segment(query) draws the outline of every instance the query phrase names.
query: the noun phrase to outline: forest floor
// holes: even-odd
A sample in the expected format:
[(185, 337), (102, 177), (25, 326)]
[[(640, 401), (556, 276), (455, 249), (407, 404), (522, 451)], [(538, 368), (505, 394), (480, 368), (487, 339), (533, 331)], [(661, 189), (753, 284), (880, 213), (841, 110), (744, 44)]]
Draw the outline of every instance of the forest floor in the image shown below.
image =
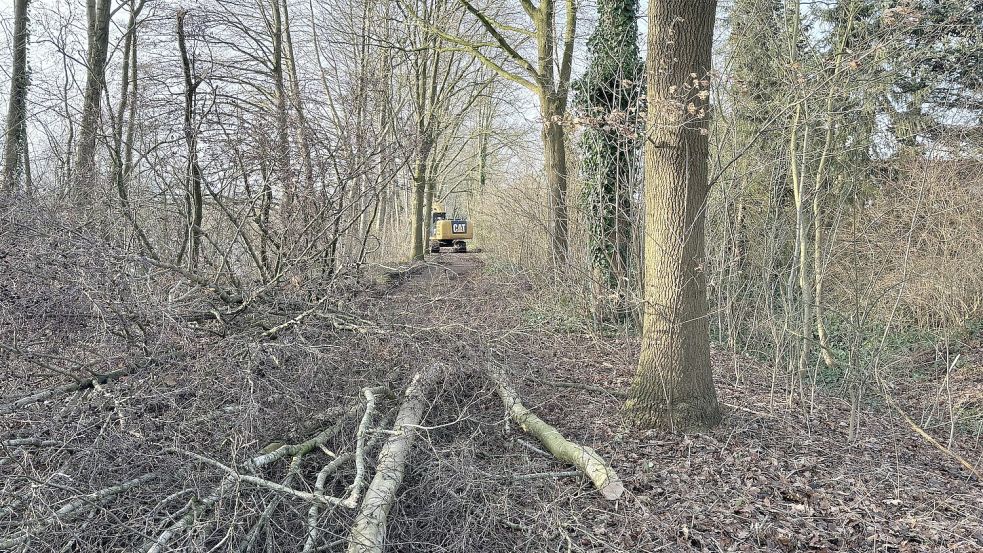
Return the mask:
[[(638, 431), (625, 426), (619, 411), (638, 356), (638, 338), (600, 334), (565, 322), (527, 277), (486, 264), (483, 255), (442, 254), (400, 271), (377, 271), (367, 291), (360, 283), (335, 304), (274, 335), (256, 330), (256, 321), (311, 312), (282, 298), (246, 314), (198, 317), (200, 290), (182, 295), (176, 280), (164, 295), (147, 294), (173, 273), (153, 273), (154, 286), (120, 286), (100, 258), (85, 253), (85, 263), (33, 243), (20, 247), (13, 239), (0, 264), (0, 301), (0, 330), (18, 328), (21, 351), (8, 347), (0, 403), (0, 539), (15, 538), (19, 551), (138, 551), (168, 535), (166, 551), (297, 551), (310, 535), (308, 504), (267, 489), (222, 485), (227, 470), (272, 442), (298, 442), (334, 421), (336, 406), (352, 404), (365, 386), (386, 385), (398, 393), (420, 369), (440, 370), (387, 528), (390, 551), (624, 551), (983, 551), (983, 485), (880, 404), (866, 405), (856, 441), (847, 440), (848, 405), (838, 397), (818, 395), (809, 415), (772, 391), (788, 387), (762, 364), (714, 350), (716, 388), (727, 413), (721, 426), (706, 434), (669, 435)], [(621, 500), (609, 501), (510, 422), (485, 372), (490, 365), (506, 371), (527, 406), (573, 441), (593, 447), (617, 470), (627, 489)], [(320, 466), (353, 449), (356, 420), (342, 419), (339, 436), (292, 467), (269, 465), (262, 477), (309, 491)], [(332, 507), (315, 516), (321, 539), (313, 551), (343, 551), (353, 513)], [(125, 366), (127, 374), (75, 390), (65, 386), (65, 364), (98, 351), (111, 353), (83, 365), (93, 374)], [(953, 449), (979, 468), (983, 450), (978, 436), (957, 433)], [(348, 465), (325, 491), (341, 496), (357, 471)], [(899, 400), (915, 410), (918, 396), (910, 393)], [(47, 271), (35, 270), (39, 255), (51, 262)], [(189, 299), (178, 317), (173, 297)], [(41, 389), (58, 391), (24, 403)], [(374, 471), (376, 454), (370, 451), (368, 472)], [(91, 305), (105, 306), (94, 318)]]
[[(441, 333), (450, 346), (434, 356), (457, 368), (487, 361), (506, 365), (527, 405), (573, 441), (593, 447), (616, 468), (628, 489), (624, 500), (608, 503), (582, 477), (524, 480), (514, 488), (494, 518), (518, 550), (523, 543), (558, 551), (691, 551), (983, 551), (983, 486), (955, 462), (916, 434), (907, 424), (884, 406), (870, 405), (864, 411), (857, 440), (848, 441), (849, 405), (841, 398), (819, 395), (809, 416), (774, 389), (772, 370), (716, 349), (712, 356), (719, 397), (727, 412), (723, 423), (710, 433), (681, 436), (637, 431), (627, 427), (618, 413), (637, 361), (637, 338), (611, 338), (576, 330), (558, 331), (531, 285), (518, 276), (485, 270), (478, 256), (444, 256), (385, 297), (392, 316)], [(476, 472), (494, 473), (509, 470), (522, 474), (565, 470), (562, 465), (528, 447), (527, 438), (514, 429), (499, 437), (499, 459)], [(979, 468), (983, 451), (978, 436), (965, 435), (955, 448)], [(454, 418), (470, 417), (467, 405)]]

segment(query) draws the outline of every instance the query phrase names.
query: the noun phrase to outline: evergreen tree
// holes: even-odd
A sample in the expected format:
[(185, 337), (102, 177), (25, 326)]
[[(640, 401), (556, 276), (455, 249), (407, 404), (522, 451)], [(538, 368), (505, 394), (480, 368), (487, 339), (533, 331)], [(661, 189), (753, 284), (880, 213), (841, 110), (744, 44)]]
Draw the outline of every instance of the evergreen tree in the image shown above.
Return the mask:
[(902, 147), (925, 147), (940, 142), (958, 143), (965, 131), (977, 128), (983, 119), (983, 51), (980, 46), (983, 36), (983, 4), (974, 0), (919, 0), (914, 2), (890, 2), (891, 7), (882, 8), (874, 21), (876, 34), (902, 34), (900, 40), (893, 41), (897, 48), (883, 63), (896, 74), (889, 92), (881, 103), (885, 112), (889, 115), (894, 136)]

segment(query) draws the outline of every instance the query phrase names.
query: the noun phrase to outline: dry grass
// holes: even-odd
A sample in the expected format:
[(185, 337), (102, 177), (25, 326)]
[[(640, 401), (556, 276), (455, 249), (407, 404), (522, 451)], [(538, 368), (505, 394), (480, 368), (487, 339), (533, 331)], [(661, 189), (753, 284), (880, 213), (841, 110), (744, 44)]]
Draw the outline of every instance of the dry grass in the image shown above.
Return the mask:
[[(838, 232), (830, 266), (832, 301), (840, 306), (871, 305), (871, 300), (862, 296), (901, 298), (894, 318), (902, 325), (925, 330), (957, 329), (970, 321), (983, 321), (983, 221), (979, 215), (983, 194), (983, 163), (918, 160), (904, 165)], [(874, 305), (877, 319), (885, 321), (891, 316), (892, 301), (882, 301)]]

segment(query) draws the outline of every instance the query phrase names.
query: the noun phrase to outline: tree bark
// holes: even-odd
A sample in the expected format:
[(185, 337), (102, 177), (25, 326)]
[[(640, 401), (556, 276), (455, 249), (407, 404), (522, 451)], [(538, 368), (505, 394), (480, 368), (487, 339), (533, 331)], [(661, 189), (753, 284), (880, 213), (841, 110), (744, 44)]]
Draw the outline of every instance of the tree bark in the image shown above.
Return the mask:
[(648, 140), (645, 151), (645, 182), (646, 220), (642, 347), (637, 370), (625, 408), (630, 419), (641, 427), (684, 431), (717, 425), (721, 416), (713, 384), (709, 355), (708, 309), (703, 264), (705, 253), (705, 207), (708, 191), (708, 142), (709, 76), (716, 0), (668, 0), (650, 2), (647, 65), (648, 83)]
[(14, 15), (13, 53), (10, 92), (7, 114), (2, 183), (0, 181), (0, 191), (17, 192), (21, 174), (29, 170), (25, 161), (27, 149), (26, 122), (26, 103), (29, 80), (27, 73), (27, 51), (29, 34), (28, 25), (28, 8), (29, 0), (15, 0)]
[(366, 491), (358, 514), (352, 527), (347, 549), (348, 553), (382, 553), (385, 548), (387, 517), (396, 499), (396, 493), (402, 482), (416, 432), (415, 427), (419, 425), (428, 406), (427, 393), (433, 386), (437, 371), (431, 370), (416, 374), (404, 393), (405, 398), (397, 413), (392, 436), (388, 438), (379, 454), (376, 472)]
[(479, 122), (478, 135), (476, 178), (476, 188), (472, 195), (476, 193), (481, 194), (485, 191), (488, 176), (489, 152), (489, 144), (490, 136), (493, 131), (493, 126), (494, 110), (490, 100), (491, 99), (487, 99), (478, 106), (478, 118)]
[(105, 69), (108, 52), (109, 30), (111, 15), (111, 0), (87, 0), (88, 26), (87, 76), (81, 124), (79, 128), (79, 137), (73, 181), (74, 185), (72, 192), (78, 197), (83, 194), (83, 186), (92, 186), (95, 175), (95, 154), (97, 133), (99, 124), (101, 104), (101, 95), (105, 78)]
[(568, 231), (567, 198), (568, 178), (566, 156), (566, 144), (565, 131), (560, 120), (564, 113), (555, 107), (555, 100), (543, 98), (544, 112), (544, 125), (542, 131), (544, 149), (545, 173), (549, 198), (549, 207), (551, 215), (550, 240), (550, 257), (554, 267), (564, 267), (568, 260)]
[(178, 44), (181, 56), (185, 88), (184, 97), (184, 134), (188, 155), (186, 174), (187, 233), (185, 237), (187, 248), (181, 252), (180, 256), (188, 252), (189, 269), (194, 270), (198, 264), (202, 231), (203, 209), (202, 174), (198, 159), (197, 142), (197, 131), (193, 116), (196, 99), (196, 92), (201, 80), (193, 76), (191, 62), (187, 49), (184, 22), (187, 12), (182, 10), (177, 13), (177, 26)]
[(424, 257), (425, 246), (424, 239), (428, 225), (427, 220), (430, 214), (424, 213), (428, 171), (428, 158), (432, 147), (429, 140), (425, 140), (418, 153), (418, 158), (413, 173), (414, 188), (413, 193), (413, 219), (411, 227), (412, 233), (412, 259), (421, 261)]
[(429, 242), (430, 228), (437, 182), (435, 171), (436, 162), (434, 160), (435, 156), (431, 156), (431, 160), (426, 169), (426, 188), (424, 197), (423, 216), (423, 220), (421, 242), (425, 249), (429, 250)]
[(548, 205), (551, 218), (549, 242), (550, 265), (561, 272), (568, 262), (568, 221), (566, 200), (568, 179), (566, 161), (566, 135), (562, 125), (567, 103), (570, 80), (570, 64), (568, 58), (572, 53), (572, 45), (576, 22), (575, 16), (576, 8), (572, 2), (567, 2), (567, 18), (564, 40), (563, 60), (557, 73), (555, 18), (556, 10), (554, 0), (544, 0), (531, 16), (537, 29), (536, 38), (541, 114), (543, 118), (542, 136), (544, 148), (544, 169), (549, 199)]

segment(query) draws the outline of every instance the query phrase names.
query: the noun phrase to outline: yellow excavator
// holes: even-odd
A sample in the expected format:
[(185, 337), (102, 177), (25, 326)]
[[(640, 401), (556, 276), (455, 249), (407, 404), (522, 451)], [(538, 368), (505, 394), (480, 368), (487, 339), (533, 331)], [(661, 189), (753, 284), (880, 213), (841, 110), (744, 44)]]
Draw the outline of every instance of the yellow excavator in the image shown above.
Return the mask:
[(446, 212), (441, 204), (435, 203), (432, 208), (430, 230), (429, 246), (431, 253), (440, 253), (442, 247), (452, 247), (454, 253), (467, 253), (467, 240), (473, 240), (473, 223), (465, 219), (448, 219)]

